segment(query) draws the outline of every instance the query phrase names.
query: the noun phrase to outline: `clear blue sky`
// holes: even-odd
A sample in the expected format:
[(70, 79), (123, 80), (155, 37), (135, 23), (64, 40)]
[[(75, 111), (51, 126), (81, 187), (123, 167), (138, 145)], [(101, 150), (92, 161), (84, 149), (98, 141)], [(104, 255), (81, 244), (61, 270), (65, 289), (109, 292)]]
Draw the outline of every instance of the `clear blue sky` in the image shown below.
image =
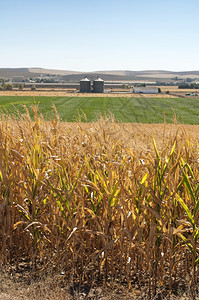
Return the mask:
[(99, 0), (36, 0), (32, 1), (24, 0), (0, 0), (0, 67), (37, 67), (83, 71), (106, 70), (117, 70), (121, 69), (130, 70), (163, 69), (176, 71), (185, 70), (199, 70), (199, 0)]

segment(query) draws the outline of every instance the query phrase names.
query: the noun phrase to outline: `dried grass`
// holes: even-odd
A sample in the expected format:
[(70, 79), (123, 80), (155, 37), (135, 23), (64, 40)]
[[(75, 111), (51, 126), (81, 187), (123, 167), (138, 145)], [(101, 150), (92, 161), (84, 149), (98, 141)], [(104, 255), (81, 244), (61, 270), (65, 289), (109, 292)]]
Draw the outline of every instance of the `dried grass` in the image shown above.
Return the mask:
[[(136, 97), (142, 98), (143, 94), (125, 93), (121, 94), (116, 91), (112, 93), (82, 93), (78, 93), (78, 91), (71, 92), (71, 88), (70, 90), (57, 89), (51, 90), (47, 90), (44, 89), (36, 91), (25, 90), (21, 91), (17, 90), (7, 91), (0, 91), (0, 96), (30, 96), (35, 97), (39, 96), (56, 97), (64, 97), (62, 96), (69, 97), (118, 97)], [(150, 95), (144, 94), (145, 98), (146, 97), (161, 98), (173, 98), (173, 96), (168, 94), (156, 94)]]

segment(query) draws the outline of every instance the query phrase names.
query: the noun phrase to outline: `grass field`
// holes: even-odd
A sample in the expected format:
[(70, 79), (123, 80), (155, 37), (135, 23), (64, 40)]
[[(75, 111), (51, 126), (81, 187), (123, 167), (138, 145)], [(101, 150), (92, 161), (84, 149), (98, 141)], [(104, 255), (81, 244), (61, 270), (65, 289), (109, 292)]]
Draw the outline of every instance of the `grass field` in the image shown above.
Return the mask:
[(19, 109), (20, 113), (25, 113), (23, 105), (29, 107), (34, 103), (39, 105), (39, 110), (47, 120), (52, 113), (51, 105), (54, 104), (62, 121), (74, 122), (78, 120), (80, 115), (86, 115), (86, 120), (83, 116), (82, 121), (86, 121), (90, 122), (98, 119), (99, 115), (107, 115), (111, 114), (114, 115), (115, 119), (121, 122), (150, 123), (164, 123), (164, 114), (167, 123), (173, 123), (174, 111), (177, 117), (178, 123), (191, 124), (199, 124), (199, 98), (171, 98), (127, 97), (41, 97), (5, 96), (0, 96), (0, 106), (3, 111), (6, 110), (10, 113)]

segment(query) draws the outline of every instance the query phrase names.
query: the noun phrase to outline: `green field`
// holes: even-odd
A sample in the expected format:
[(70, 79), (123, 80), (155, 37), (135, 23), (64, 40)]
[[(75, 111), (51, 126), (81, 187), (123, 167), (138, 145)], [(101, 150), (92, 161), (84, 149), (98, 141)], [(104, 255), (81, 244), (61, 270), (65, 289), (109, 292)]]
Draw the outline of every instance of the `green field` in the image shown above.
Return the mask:
[[(131, 98), (125, 97), (35, 97), (33, 100), (33, 97), (11, 96), (0, 96), (0, 106), (2, 111), (6, 111), (9, 113), (18, 111), (21, 113), (25, 113), (24, 106), (30, 107), (33, 103), (38, 104), (39, 110), (47, 120), (51, 114), (52, 116), (52, 103), (56, 106), (57, 111), (62, 121), (74, 122), (79, 120), (79, 115), (82, 116), (85, 114), (88, 122), (93, 121), (99, 118), (99, 115), (114, 115), (115, 119), (121, 122), (153, 123), (160, 123), (164, 122), (164, 114), (167, 123), (173, 123), (174, 111), (176, 115), (179, 123), (190, 124), (199, 124), (199, 98), (147, 98), (135, 97)], [(82, 117), (81, 121), (86, 121), (84, 117)]]

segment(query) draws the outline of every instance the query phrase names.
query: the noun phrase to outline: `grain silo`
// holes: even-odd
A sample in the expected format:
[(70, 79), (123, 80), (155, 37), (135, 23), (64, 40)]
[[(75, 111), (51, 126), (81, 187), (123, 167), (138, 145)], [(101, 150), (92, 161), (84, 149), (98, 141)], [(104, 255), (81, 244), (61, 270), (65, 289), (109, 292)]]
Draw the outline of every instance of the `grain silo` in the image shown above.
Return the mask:
[(98, 77), (97, 79), (93, 81), (93, 92), (96, 93), (103, 93), (104, 91), (104, 80), (102, 80), (102, 79)]
[(83, 93), (90, 93), (91, 91), (91, 81), (86, 77), (80, 80), (80, 92)]

